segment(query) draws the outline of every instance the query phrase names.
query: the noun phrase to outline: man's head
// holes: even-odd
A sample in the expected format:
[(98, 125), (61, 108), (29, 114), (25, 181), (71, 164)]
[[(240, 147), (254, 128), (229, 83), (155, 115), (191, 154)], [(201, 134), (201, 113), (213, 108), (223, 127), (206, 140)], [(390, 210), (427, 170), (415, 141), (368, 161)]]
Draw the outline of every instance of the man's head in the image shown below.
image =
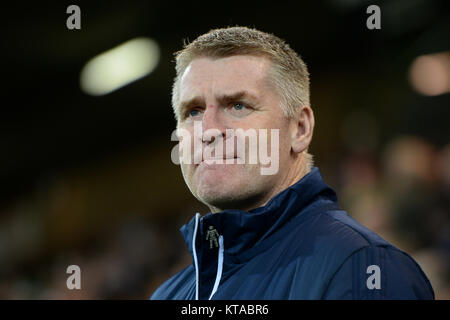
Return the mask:
[[(253, 29), (242, 27), (234, 27), (213, 30), (199, 37), (191, 43), (185, 45), (183, 50), (176, 53), (176, 72), (172, 94), (172, 104), (177, 121), (177, 128), (187, 130), (199, 143), (206, 150), (214, 148), (215, 143), (223, 141), (224, 146), (229, 142), (236, 147), (240, 138), (227, 133), (232, 129), (255, 130), (259, 134), (267, 129), (267, 149), (273, 151), (274, 144), (279, 161), (279, 171), (270, 175), (262, 175), (260, 168), (266, 166), (260, 163), (252, 164), (246, 156), (243, 164), (208, 164), (204, 162), (187, 164), (182, 162), (181, 166), (184, 178), (192, 193), (213, 211), (228, 209), (250, 209), (265, 204), (270, 198), (299, 180), (312, 167), (312, 160), (307, 150), (312, 137), (314, 118), (309, 103), (309, 76), (306, 66), (299, 56), (282, 40), (272, 35)], [(195, 122), (201, 123), (203, 131), (214, 128), (217, 133), (211, 140), (201, 136), (194, 136)], [(225, 150), (223, 158), (238, 158), (235, 152), (231, 154)], [(280, 139), (272, 139), (276, 130)], [(249, 143), (245, 148), (247, 156), (249, 153)]]

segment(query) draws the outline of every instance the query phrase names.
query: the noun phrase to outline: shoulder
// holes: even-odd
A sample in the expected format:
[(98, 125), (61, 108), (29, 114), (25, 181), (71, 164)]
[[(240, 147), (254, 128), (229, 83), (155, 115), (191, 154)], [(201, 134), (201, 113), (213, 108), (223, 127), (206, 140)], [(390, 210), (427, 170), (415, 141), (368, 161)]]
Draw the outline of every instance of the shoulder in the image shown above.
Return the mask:
[(301, 234), (301, 241), (294, 241), (303, 251), (306, 247), (310, 246), (314, 256), (323, 259), (329, 256), (329, 261), (336, 265), (340, 265), (347, 257), (363, 248), (371, 246), (391, 246), (389, 243), (373, 232), (360, 224), (344, 211), (340, 210), (321, 210), (318, 207), (319, 211), (311, 211), (307, 218), (293, 224), (294, 232), (290, 233), (298, 240)]
[(294, 223), (294, 231), (289, 241), (293, 256), (289, 256), (301, 262), (303, 270), (307, 270), (308, 277), (316, 279), (317, 295), (327, 299), (375, 299), (379, 298), (392, 299), (434, 299), (434, 293), (429, 281), (417, 263), (405, 252), (394, 246), (372, 231), (361, 225), (344, 211), (340, 210), (323, 210), (312, 213), (300, 223)]
[(393, 246), (383, 246), (371, 245), (360, 249), (350, 255), (338, 268), (329, 282), (323, 298), (330, 299), (434, 299), (434, 293), (431, 285), (428, 279), (420, 267), (410, 255)]
[(318, 215), (322, 222), (324, 228), (331, 232), (331, 238), (338, 244), (347, 244), (349, 241), (356, 244), (354, 249), (360, 249), (361, 247), (372, 246), (391, 246), (391, 244), (369, 229), (360, 224), (354, 219), (344, 210), (331, 210), (322, 212)]
[(409, 254), (394, 246), (372, 231), (361, 225), (344, 211), (339, 210), (320, 213), (318, 219), (322, 219), (322, 228), (330, 233), (329, 242), (333, 251), (342, 252), (336, 264), (336, 270), (330, 279), (324, 298), (341, 299), (434, 299), (434, 293), (429, 281), (420, 267)]

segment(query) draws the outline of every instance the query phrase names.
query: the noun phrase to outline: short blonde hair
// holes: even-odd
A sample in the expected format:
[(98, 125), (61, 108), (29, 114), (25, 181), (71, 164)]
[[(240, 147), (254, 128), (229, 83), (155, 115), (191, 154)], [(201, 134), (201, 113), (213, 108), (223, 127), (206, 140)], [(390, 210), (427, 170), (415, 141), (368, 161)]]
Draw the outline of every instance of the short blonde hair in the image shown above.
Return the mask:
[[(290, 118), (294, 117), (301, 106), (310, 106), (310, 87), (309, 73), (306, 65), (298, 54), (283, 40), (274, 35), (246, 27), (237, 26), (212, 30), (200, 36), (190, 43), (185, 42), (182, 50), (175, 52), (176, 68), (176, 74), (172, 89), (172, 107), (178, 122), (179, 118), (178, 106), (180, 97), (179, 88), (181, 78), (187, 67), (194, 59), (202, 57), (221, 58), (237, 55), (245, 55), (262, 56), (268, 58), (272, 63), (270, 74), (270, 81), (281, 98), (282, 102), (281, 107), (285, 115)], [(309, 172), (312, 165), (312, 156), (307, 154), (307, 168)]]

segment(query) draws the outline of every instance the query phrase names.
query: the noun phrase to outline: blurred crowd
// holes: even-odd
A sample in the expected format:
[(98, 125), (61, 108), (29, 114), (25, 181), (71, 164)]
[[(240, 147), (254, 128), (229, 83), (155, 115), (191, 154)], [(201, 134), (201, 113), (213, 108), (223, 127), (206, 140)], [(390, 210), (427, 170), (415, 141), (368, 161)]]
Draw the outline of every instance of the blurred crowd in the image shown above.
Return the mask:
[[(44, 240), (50, 227), (41, 219), (46, 215), (36, 209), (36, 201), (31, 206), (25, 197), (2, 211), (0, 226), (0, 299), (147, 299), (156, 288), (171, 275), (192, 262), (178, 229), (194, 215), (196, 208), (192, 203), (181, 204), (182, 210), (175, 212), (168, 219), (155, 218), (148, 212), (138, 215), (123, 215), (114, 226), (104, 229), (102, 233), (79, 242), (75, 241), (52, 245)], [(347, 152), (332, 160), (333, 166), (321, 165), (320, 159), (315, 159), (326, 181), (336, 189), (342, 207), (358, 221), (396, 246), (412, 255), (421, 266), (433, 285), (437, 299), (450, 299), (450, 144), (439, 148), (417, 136), (399, 136), (389, 141), (378, 153), (362, 149)], [(82, 290), (68, 290), (66, 284), (69, 275), (65, 272), (69, 264), (80, 265)], [(172, 170), (180, 170), (174, 166)]]

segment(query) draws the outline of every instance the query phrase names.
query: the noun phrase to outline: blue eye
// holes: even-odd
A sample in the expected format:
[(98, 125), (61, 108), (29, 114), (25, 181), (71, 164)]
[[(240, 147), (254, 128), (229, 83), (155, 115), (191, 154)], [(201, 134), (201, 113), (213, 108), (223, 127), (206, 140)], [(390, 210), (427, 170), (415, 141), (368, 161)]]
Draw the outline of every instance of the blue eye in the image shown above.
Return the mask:
[(192, 109), (194, 110), (190, 110), (188, 113), (188, 114), (190, 117), (194, 117), (198, 115), (199, 115), (200, 111), (196, 109)]
[(235, 103), (234, 105), (233, 103), (233, 108), (236, 110), (242, 110), (245, 106), (243, 104), (239, 103)]

